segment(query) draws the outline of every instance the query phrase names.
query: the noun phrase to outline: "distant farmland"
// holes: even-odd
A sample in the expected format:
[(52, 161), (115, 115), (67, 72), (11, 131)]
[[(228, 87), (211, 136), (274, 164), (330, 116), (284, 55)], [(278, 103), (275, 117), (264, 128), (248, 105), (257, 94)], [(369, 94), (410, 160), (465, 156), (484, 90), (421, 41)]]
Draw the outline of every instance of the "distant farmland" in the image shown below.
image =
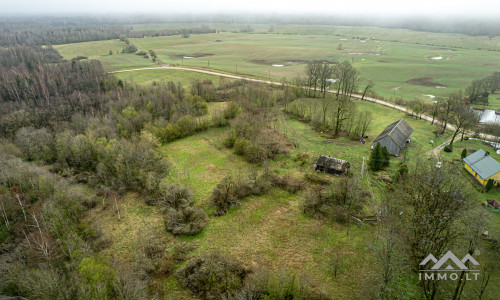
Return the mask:
[[(500, 61), (498, 57), (500, 42), (499, 38), (473, 37), (456, 34), (444, 34), (417, 32), (398, 29), (385, 29), (365, 27), (315, 26), (276, 26), (274, 33), (268, 32), (268, 27), (256, 26), (254, 33), (241, 33), (223, 32), (211, 34), (191, 35), (188, 39), (180, 36), (152, 37), (129, 39), (142, 51), (155, 50), (162, 63), (220, 70), (226, 72), (242, 74), (255, 77), (280, 80), (285, 77), (290, 80), (303, 74), (306, 63), (313, 60), (330, 61), (350, 60), (360, 71), (363, 80), (371, 79), (376, 83), (375, 92), (385, 98), (402, 98), (409, 100), (420, 98), (431, 100), (433, 96), (445, 96), (456, 90), (463, 89), (474, 79), (482, 78), (500, 69)], [(111, 48), (115, 52), (121, 42), (115, 40), (55, 46), (67, 59), (80, 55), (102, 60), (106, 70), (121, 70), (129, 68), (147, 67), (153, 65), (152, 61), (133, 54), (107, 54)], [(157, 73), (148, 75), (141, 72), (141, 77), (145, 78), (144, 84), (149, 84)], [(160, 77), (164, 80), (175, 80), (174, 71)], [(156, 24), (154, 28), (162, 28), (162, 24)], [(136, 78), (135, 83), (141, 83), (140, 78)], [(149, 27), (140, 24), (141, 29)], [(496, 100), (493, 94), (490, 100)], [(429, 83), (440, 83), (435, 85)]]

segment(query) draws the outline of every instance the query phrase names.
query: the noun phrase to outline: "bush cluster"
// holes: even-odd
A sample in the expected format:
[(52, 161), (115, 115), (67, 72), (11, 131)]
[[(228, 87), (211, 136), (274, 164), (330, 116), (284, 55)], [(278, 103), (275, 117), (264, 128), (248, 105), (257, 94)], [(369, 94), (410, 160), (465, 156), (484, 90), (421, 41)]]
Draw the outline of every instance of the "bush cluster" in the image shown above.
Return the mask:
[(175, 184), (169, 184), (165, 186), (161, 186), (159, 194), (148, 200), (148, 203), (159, 207), (165, 214), (166, 219), (165, 224), (166, 230), (175, 235), (185, 234), (192, 235), (200, 232), (205, 226), (208, 221), (208, 218), (205, 212), (201, 209), (194, 206), (193, 195), (189, 188)]
[(308, 285), (305, 280), (300, 278), (291, 272), (282, 270), (276, 271), (271, 271), (262, 269), (254, 270), (245, 267), (238, 261), (215, 250), (213, 250), (199, 256), (195, 257), (188, 261), (187, 265), (176, 273), (176, 276), (182, 286), (189, 289), (195, 295), (203, 299), (328, 299), (328, 297), (322, 294), (314, 292)]
[(328, 189), (316, 188), (307, 191), (302, 198), (301, 208), (305, 214), (315, 218), (328, 218), (340, 223), (347, 223), (351, 215), (357, 215), (362, 209), (364, 204), (369, 196), (369, 193), (362, 189), (360, 187), (357, 182), (349, 178), (343, 178), (331, 184)]
[(212, 193), (210, 200), (215, 207), (216, 208), (215, 215), (224, 215), (230, 207), (237, 204), (246, 197), (252, 195), (261, 195), (269, 191), (273, 186), (287, 191), (291, 193), (295, 193), (303, 188), (304, 184), (303, 180), (297, 179), (290, 175), (278, 175), (265, 167), (263, 172), (259, 173), (255, 173), (248, 177), (234, 177), (230, 176), (223, 179), (216, 187)]
[(224, 146), (234, 149), (235, 154), (243, 156), (248, 162), (255, 163), (261, 163), (267, 159), (274, 159), (277, 155), (287, 153), (287, 149), (276, 132), (264, 126), (265, 122), (262, 120), (262, 116), (256, 116), (248, 113), (244, 113), (239, 115), (232, 123), (230, 132), (224, 141)]
[(243, 287), (245, 279), (249, 272), (241, 263), (230, 257), (222, 254), (216, 251), (212, 251), (202, 255), (191, 259), (185, 267), (176, 272), (176, 276), (182, 287), (187, 288), (194, 294), (203, 299), (218, 298), (225, 296), (229, 296), (234, 292), (239, 290)]

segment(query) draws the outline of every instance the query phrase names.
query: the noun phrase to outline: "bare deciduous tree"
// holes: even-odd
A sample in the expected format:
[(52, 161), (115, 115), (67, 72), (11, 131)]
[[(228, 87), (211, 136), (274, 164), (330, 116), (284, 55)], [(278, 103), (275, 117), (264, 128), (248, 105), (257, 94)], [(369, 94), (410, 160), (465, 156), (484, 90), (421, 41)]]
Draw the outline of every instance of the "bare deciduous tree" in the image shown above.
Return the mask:
[[(420, 265), (421, 261), (431, 253), (436, 257), (440, 256), (448, 249), (458, 236), (460, 220), (467, 214), (474, 205), (476, 195), (463, 180), (461, 174), (457, 172), (456, 167), (448, 163), (444, 163), (440, 168), (436, 167), (434, 161), (423, 161), (419, 160), (406, 176), (405, 180), (400, 181), (396, 187), (395, 197), (403, 207), (407, 207), (408, 215), (405, 219), (404, 226), (411, 255), (413, 270), (418, 271), (425, 267)], [(421, 282), (424, 294), (427, 299), (435, 299), (439, 290), (439, 281), (430, 280)]]

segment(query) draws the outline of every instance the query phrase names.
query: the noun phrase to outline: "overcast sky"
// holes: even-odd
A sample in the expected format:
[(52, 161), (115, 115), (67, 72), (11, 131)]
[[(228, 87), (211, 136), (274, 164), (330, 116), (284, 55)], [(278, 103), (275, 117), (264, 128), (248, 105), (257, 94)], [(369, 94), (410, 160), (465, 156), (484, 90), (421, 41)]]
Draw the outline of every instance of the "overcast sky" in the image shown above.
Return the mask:
[(0, 0), (0, 13), (7, 14), (13, 14), (17, 13), (26, 14), (40, 13), (44, 14), (59, 13), (154, 13), (162, 14), (181, 13), (228, 13), (232, 12), (283, 13), (334, 13), (345, 12), (363, 14), (402, 14), (407, 15), (411, 14), (426, 15), (496, 15), (500, 17), (500, 0), (368, 0), (249, 0), (245, 1), (225, 0), (120, 0)]

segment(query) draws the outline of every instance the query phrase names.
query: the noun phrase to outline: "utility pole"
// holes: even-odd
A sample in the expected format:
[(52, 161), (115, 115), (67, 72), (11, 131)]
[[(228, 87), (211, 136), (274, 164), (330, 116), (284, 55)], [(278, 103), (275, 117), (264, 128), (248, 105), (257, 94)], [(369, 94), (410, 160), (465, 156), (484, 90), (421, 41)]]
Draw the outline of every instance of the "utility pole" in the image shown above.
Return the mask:
[(364, 176), (365, 162), (365, 157), (363, 157), (362, 169), (361, 170), (362, 181), (364, 181)]
[(210, 67), (210, 61), (208, 59), (208, 67)]
[(181, 60), (181, 65), (183, 65), (183, 58), (185, 57), (182, 57)]
[(236, 69), (236, 74), (238, 72), (237, 65), (238, 64), (235, 65)]

